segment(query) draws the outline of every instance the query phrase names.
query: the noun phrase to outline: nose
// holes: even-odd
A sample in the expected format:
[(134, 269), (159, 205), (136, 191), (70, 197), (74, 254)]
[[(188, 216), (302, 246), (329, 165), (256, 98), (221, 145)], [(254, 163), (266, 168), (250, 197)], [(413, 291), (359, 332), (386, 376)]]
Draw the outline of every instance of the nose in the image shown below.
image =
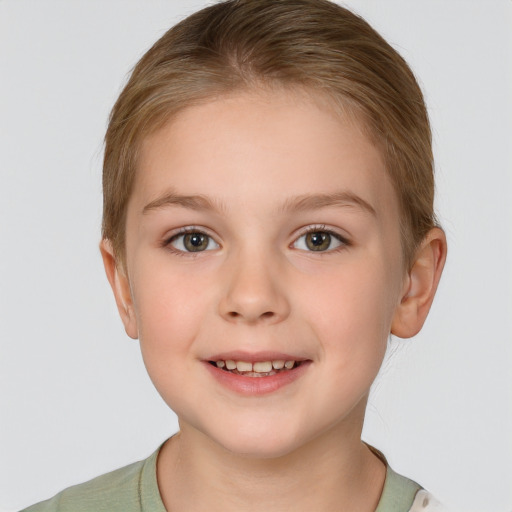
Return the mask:
[(240, 255), (236, 261), (226, 262), (227, 268), (224, 291), (219, 303), (219, 313), (226, 320), (233, 323), (242, 323), (253, 324), (264, 323), (269, 324), (278, 323), (287, 318), (290, 312), (290, 306), (285, 293), (284, 273), (275, 262), (271, 263), (270, 258), (266, 257), (260, 253), (244, 257)]

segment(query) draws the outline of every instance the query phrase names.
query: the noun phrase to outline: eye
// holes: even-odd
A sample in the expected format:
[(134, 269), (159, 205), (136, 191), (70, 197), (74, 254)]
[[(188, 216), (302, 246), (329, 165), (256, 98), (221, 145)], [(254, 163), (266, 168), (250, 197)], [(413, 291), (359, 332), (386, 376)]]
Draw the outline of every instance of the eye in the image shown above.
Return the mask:
[(167, 244), (171, 246), (178, 251), (183, 252), (200, 252), (219, 248), (219, 245), (208, 235), (199, 231), (185, 231), (172, 236), (169, 240)]
[(340, 247), (349, 245), (348, 241), (338, 234), (328, 230), (319, 228), (313, 228), (302, 235), (294, 242), (293, 246), (294, 248), (306, 251), (322, 252), (331, 251)]

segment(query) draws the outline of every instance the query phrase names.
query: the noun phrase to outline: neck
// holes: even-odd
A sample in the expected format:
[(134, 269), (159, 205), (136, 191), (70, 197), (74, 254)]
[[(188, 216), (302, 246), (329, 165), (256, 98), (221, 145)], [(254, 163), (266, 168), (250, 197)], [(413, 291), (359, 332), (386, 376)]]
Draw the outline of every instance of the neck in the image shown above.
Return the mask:
[(160, 453), (157, 466), (158, 482), (164, 505), (169, 512), (205, 510), (205, 503), (211, 512), (226, 512), (242, 510), (249, 512), (259, 510), (273, 511), (292, 510), (299, 512), (344, 510), (342, 511), (375, 512), (383, 488), (385, 476), (385, 466), (360, 440), (334, 429), (287, 455), (269, 459), (246, 457), (229, 452), (193, 428), (188, 426), (165, 444)]

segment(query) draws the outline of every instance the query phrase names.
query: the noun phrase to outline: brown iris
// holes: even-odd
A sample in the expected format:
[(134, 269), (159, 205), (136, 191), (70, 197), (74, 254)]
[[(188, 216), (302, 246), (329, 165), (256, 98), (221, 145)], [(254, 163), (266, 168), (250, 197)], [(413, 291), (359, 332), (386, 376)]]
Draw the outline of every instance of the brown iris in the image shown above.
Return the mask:
[(204, 251), (208, 246), (209, 241), (209, 237), (205, 234), (199, 233), (193, 232), (195, 233), (188, 233), (184, 235), (183, 242), (184, 246), (187, 251), (193, 252)]
[(309, 250), (316, 251), (322, 251), (328, 249), (331, 243), (331, 236), (329, 233), (321, 231), (316, 232), (311, 232), (306, 235), (305, 240), (307, 246)]

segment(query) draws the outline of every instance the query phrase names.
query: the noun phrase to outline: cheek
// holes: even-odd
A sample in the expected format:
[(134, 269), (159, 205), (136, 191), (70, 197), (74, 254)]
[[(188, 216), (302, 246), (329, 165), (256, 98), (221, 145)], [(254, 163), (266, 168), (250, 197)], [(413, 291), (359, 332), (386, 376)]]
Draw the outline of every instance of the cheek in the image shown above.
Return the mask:
[(132, 284), (141, 353), (148, 373), (155, 387), (168, 405), (177, 412), (188, 406), (183, 401), (188, 395), (190, 403), (197, 403), (200, 397), (194, 398), (195, 388), (189, 385), (188, 393), (182, 397), (182, 386), (196, 370), (198, 356), (194, 342), (198, 337), (208, 305), (204, 290), (205, 285), (199, 276), (174, 270), (170, 271), (168, 264), (155, 258), (138, 268)]
[(394, 287), (389, 269), (385, 269), (379, 260), (370, 259), (342, 267), (326, 276), (316, 276), (315, 282), (301, 288), (315, 291), (309, 295), (302, 293), (301, 314), (308, 318), (308, 323), (315, 329), (317, 338), (321, 340), (323, 355), (329, 364), (338, 365), (333, 369), (345, 372), (365, 366), (379, 366), (387, 345), (394, 309), (395, 295), (392, 291)]
[[(143, 267), (139, 268), (132, 287), (134, 298), (138, 330), (141, 347), (145, 360), (151, 358), (163, 361), (163, 358), (187, 351), (200, 329), (202, 318), (208, 306), (204, 280), (199, 276), (192, 273), (174, 271), (156, 258)], [(166, 359), (173, 362), (173, 356)]]

